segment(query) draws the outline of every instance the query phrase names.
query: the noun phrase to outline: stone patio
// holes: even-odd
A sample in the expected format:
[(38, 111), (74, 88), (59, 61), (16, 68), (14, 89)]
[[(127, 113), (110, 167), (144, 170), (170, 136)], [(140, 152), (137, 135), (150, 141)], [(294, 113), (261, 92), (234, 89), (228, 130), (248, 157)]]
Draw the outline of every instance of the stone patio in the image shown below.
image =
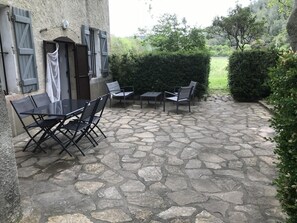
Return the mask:
[(195, 104), (191, 113), (186, 112), (187, 107), (181, 108), (185, 111), (178, 115), (173, 112), (162, 112), (162, 106), (156, 109), (145, 104), (143, 110), (137, 105), (131, 105), (125, 109), (118, 107), (106, 108), (101, 126), (108, 138), (101, 140), (99, 146), (87, 150), (85, 158), (73, 148), (71, 152), (77, 155), (71, 158), (68, 154), (58, 155), (60, 148), (48, 141), (47, 154), (41, 153), (21, 152), (27, 135), (21, 135), (14, 138), (23, 211), (22, 223), (27, 222), (51, 223), (72, 222), (86, 223), (97, 222), (141, 222), (156, 223), (160, 222), (181, 223), (219, 223), (223, 222), (238, 223), (280, 222), (284, 218), (278, 201), (275, 197), (277, 189), (271, 184), (275, 176), (275, 164), (274, 145), (265, 138), (273, 136), (273, 131), (269, 126), (270, 113), (258, 103), (235, 103), (228, 96), (213, 97)]

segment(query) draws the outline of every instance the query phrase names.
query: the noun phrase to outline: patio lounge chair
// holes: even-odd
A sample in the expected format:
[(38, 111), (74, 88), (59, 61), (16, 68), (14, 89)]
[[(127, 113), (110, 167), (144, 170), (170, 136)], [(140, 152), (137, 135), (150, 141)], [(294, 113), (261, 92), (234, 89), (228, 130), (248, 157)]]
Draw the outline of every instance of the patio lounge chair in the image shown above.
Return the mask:
[(111, 99), (119, 99), (120, 101), (123, 100), (124, 102), (124, 106), (126, 106), (126, 99), (132, 97), (134, 101), (134, 88), (133, 86), (129, 86), (121, 87), (120, 86), (118, 82), (119, 81), (115, 81), (113, 82), (106, 83), (107, 89), (109, 94), (110, 104), (110, 108), (111, 106)]
[[(193, 87), (191, 94), (191, 99), (193, 102), (193, 106), (195, 103), (194, 99), (197, 85), (197, 82), (193, 81), (192, 80), (188, 86), (189, 87)], [(174, 92), (177, 96), (178, 92), (178, 91), (180, 87), (176, 87), (174, 88)]]
[(180, 104), (182, 104), (187, 103), (189, 108), (189, 112), (191, 111), (190, 108), (191, 95), (193, 88), (193, 86), (189, 87), (189, 86), (187, 87), (180, 87), (178, 93), (170, 92), (166, 91), (164, 92), (163, 103), (163, 111), (165, 111), (165, 104), (166, 100), (168, 100), (176, 103), (176, 113), (178, 114), (179, 103)]

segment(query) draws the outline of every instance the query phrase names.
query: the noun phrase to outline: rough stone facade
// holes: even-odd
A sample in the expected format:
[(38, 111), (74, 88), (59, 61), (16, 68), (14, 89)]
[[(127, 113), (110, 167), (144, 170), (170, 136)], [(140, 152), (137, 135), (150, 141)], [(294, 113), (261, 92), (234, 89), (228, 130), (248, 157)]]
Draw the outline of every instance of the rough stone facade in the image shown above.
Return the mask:
[(12, 134), (10, 124), (8, 117), (7, 110), (5, 104), (4, 92), (0, 89), (0, 149), (1, 153), (0, 158), (0, 175), (1, 179), (0, 184), (0, 222), (8, 222), (12, 223), (18, 221), (21, 215), (20, 201), (20, 197), (18, 185), (18, 181), (16, 164), (14, 148), (12, 142)]
[(287, 29), (291, 46), (293, 50), (293, 51), (297, 51), (297, 0), (295, 0), (295, 2), (293, 10), (291, 15), (288, 21), (287, 25)]
[[(11, 12), (11, 8), (14, 7), (30, 11), (32, 20), (32, 30), (33, 34), (37, 68), (39, 88), (37, 92), (32, 92), (32, 94), (44, 92), (45, 90), (45, 65), (43, 41), (52, 41), (61, 37), (66, 37), (78, 45), (82, 43), (81, 27), (84, 25), (107, 32), (107, 40), (109, 50), (110, 48), (109, 4), (108, 0), (57, 0), (53, 1), (27, 0), (0, 0), (0, 8), (9, 12)], [(92, 99), (106, 93), (105, 82), (112, 78), (110, 76), (104, 77), (101, 76), (90, 79), (90, 94)], [(16, 116), (9, 103), (7, 103), (9, 111), (9, 115), (11, 120), (13, 136), (17, 135), (23, 131), (19, 124)], [(12, 100), (21, 96), (23, 96), (17, 83), (15, 87), (10, 89), (9, 95), (5, 97), (8, 100)], [(20, 79), (18, 73), (17, 62), (15, 62), (15, 71), (11, 75), (12, 69), (7, 68), (8, 72), (7, 76), (15, 76), (13, 82), (18, 83)], [(14, 40), (11, 42), (7, 48), (8, 53), (7, 57), (14, 55), (16, 57)], [(75, 73), (74, 64), (70, 64), (70, 76), (71, 86), (75, 85)], [(66, 19), (69, 23), (69, 29), (62, 29), (62, 21)], [(13, 24), (9, 18), (8, 25), (13, 30)], [(73, 99), (76, 97), (76, 91), (74, 87)], [(14, 39), (13, 31), (10, 31), (11, 33), (11, 39)], [(5, 27), (2, 27), (5, 32), (9, 32)], [(3, 18), (7, 19), (5, 15), (8, 13), (4, 13)]]

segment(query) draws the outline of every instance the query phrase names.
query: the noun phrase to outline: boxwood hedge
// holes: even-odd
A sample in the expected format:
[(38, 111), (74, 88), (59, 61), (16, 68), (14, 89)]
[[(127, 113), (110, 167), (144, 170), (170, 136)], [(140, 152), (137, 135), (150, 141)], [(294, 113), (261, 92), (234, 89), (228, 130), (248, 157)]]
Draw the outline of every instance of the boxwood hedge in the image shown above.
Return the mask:
[(274, 50), (250, 50), (248, 51), (236, 51), (230, 56), (229, 60), (228, 75), (228, 79), (229, 87), (231, 94), (236, 101), (256, 101), (263, 98), (267, 97), (270, 93), (270, 89), (268, 83), (268, 71), (270, 67), (275, 67), (278, 56), (278, 52)]
[(121, 85), (133, 85), (135, 89), (136, 94), (141, 94), (148, 91), (158, 91), (171, 90), (177, 86), (187, 86), (191, 80), (199, 82), (196, 91), (196, 96), (200, 97), (207, 92), (210, 64), (210, 55), (202, 52), (203, 53), (160, 53), (140, 55), (129, 54), (121, 55), (114, 55), (110, 56), (111, 72), (114, 80), (118, 80)]

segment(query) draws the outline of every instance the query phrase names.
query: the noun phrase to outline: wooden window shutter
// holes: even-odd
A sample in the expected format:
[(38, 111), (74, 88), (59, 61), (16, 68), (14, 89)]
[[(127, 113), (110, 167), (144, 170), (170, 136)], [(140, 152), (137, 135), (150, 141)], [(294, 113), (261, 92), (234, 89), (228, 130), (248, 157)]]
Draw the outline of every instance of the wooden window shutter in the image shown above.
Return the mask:
[(87, 46), (88, 52), (88, 63), (89, 71), (89, 75), (92, 75), (93, 77), (92, 62), (92, 56), (91, 39), (91, 34), (89, 26), (83, 25), (82, 26), (81, 30), (82, 40), (82, 44)]
[(38, 90), (38, 79), (36, 63), (36, 57), (35, 52), (33, 35), (31, 21), (31, 15), (29, 11), (16, 8), (12, 7), (12, 19), (14, 27), (14, 31), (15, 35), (17, 52), (18, 63), (21, 81), (20, 80), (20, 85), (23, 93), (27, 93)]
[(100, 31), (100, 35), (99, 33), (100, 39), (101, 57), (101, 72), (103, 77), (107, 77), (109, 73), (108, 55), (107, 37), (107, 32), (105, 31)]

